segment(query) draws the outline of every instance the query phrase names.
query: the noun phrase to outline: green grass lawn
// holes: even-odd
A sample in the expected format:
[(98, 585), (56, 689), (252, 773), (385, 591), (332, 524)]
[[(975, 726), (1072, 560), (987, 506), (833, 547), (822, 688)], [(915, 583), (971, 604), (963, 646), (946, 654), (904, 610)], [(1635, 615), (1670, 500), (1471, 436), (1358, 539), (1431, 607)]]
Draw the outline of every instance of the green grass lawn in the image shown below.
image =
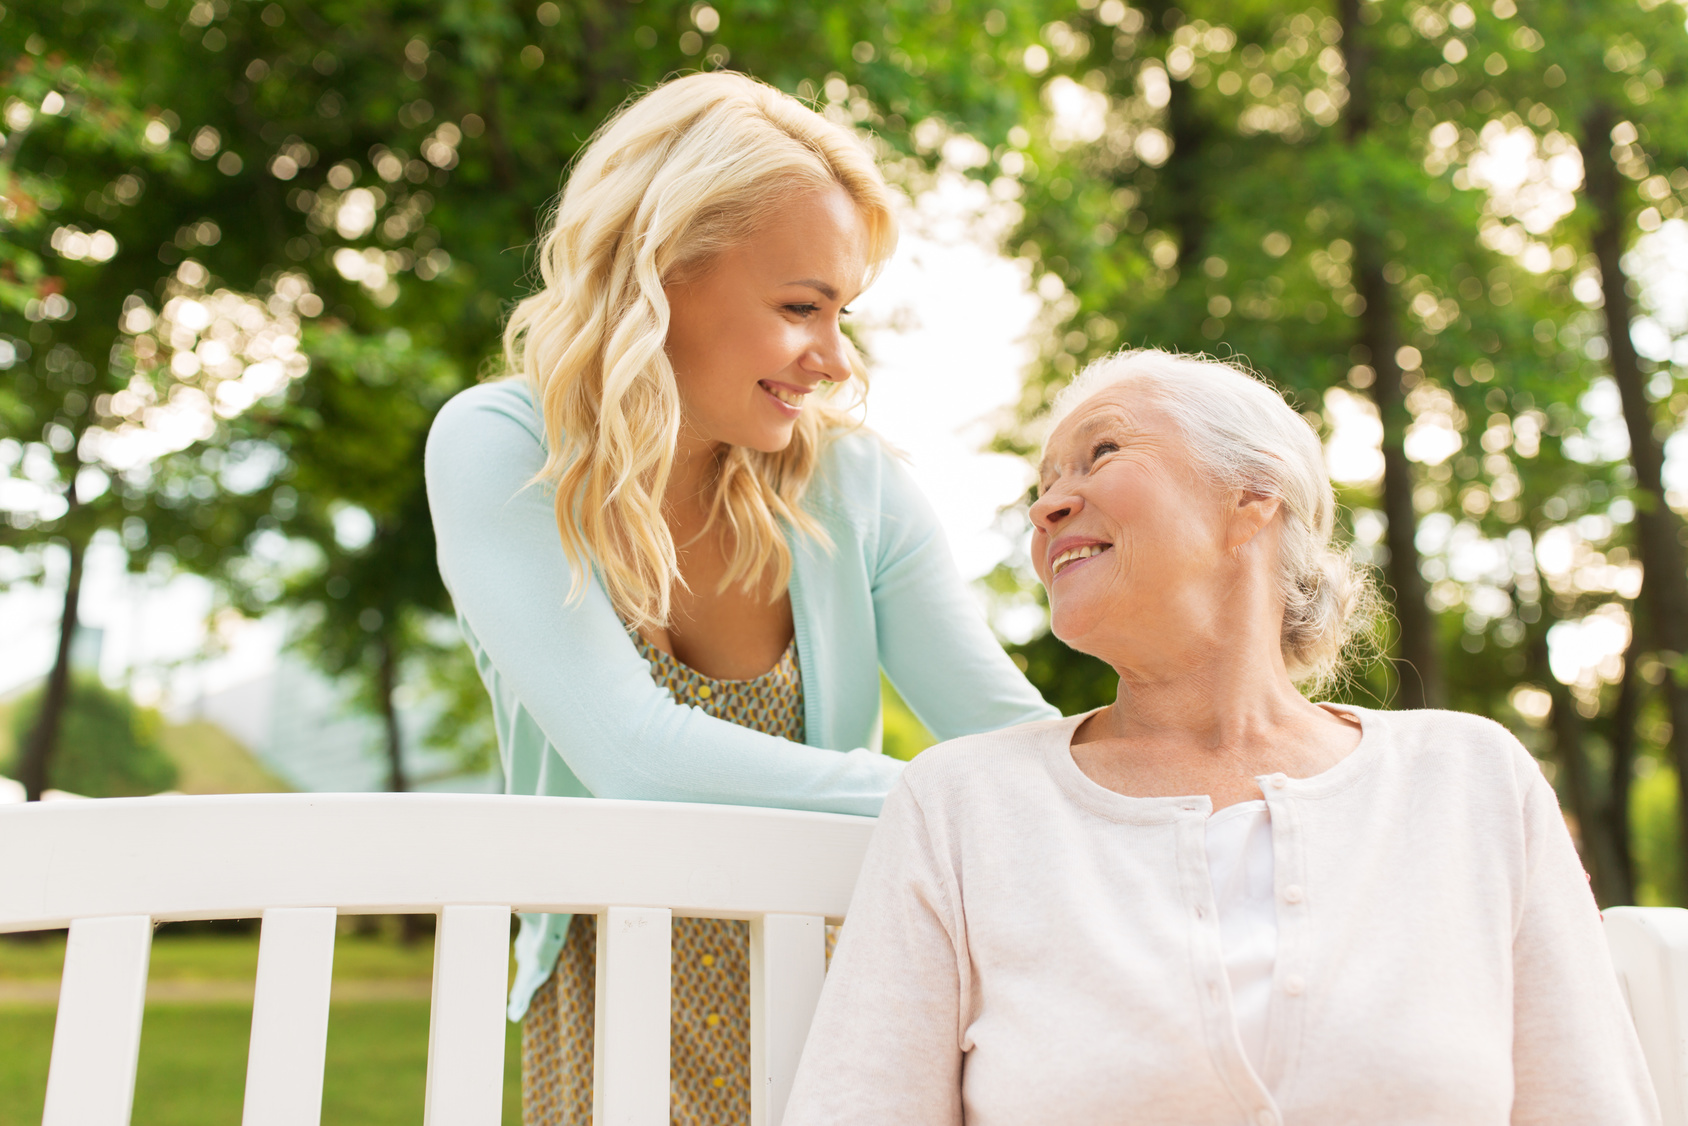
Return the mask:
[[(133, 1117), (133, 1126), (233, 1126), (240, 1121), (251, 1013), (250, 1005), (148, 1005), (144, 1022)], [(378, 1126), (420, 1123), (423, 1111), (428, 1029), (428, 1003), (420, 1001), (336, 1004), (331, 1011), (324, 1082), (323, 1126)], [(49, 1007), (0, 1007), (0, 1126), (35, 1126), (40, 1123), (54, 1017)], [(509, 1024), (506, 1045), (503, 1123), (520, 1124), (519, 1028)]]
[[(168, 927), (162, 928), (153, 941), (149, 971), (150, 981), (211, 980), (254, 980), (258, 953), (257, 934), (171, 933)], [(368, 935), (341, 933), (335, 941), (334, 973), (337, 980), (430, 979), (434, 952), (431, 938), (404, 945), (384, 934)], [(32, 941), (0, 941), (0, 980), (58, 980), (62, 969), (65, 941), (63, 931)]]
[[(133, 1119), (134, 1126), (234, 1126), (240, 1121), (251, 1016), (250, 1003), (149, 1003), (144, 1019)], [(324, 1085), (323, 1126), (416, 1126), (422, 1117), (427, 1056), (429, 1005), (422, 1000), (335, 1003), (331, 1009)], [(40, 1122), (55, 1014), (51, 1005), (0, 1005), (0, 1126), (33, 1126)], [(170, 934), (167, 927), (153, 942), (151, 980), (252, 981), (256, 967), (257, 935)], [(427, 979), (432, 967), (432, 940), (405, 945), (384, 936), (342, 934), (335, 948), (336, 981)], [(0, 981), (57, 980), (63, 962), (63, 938), (57, 935), (37, 942), (0, 941)], [(520, 1123), (519, 1027), (507, 1025), (503, 1122)]]

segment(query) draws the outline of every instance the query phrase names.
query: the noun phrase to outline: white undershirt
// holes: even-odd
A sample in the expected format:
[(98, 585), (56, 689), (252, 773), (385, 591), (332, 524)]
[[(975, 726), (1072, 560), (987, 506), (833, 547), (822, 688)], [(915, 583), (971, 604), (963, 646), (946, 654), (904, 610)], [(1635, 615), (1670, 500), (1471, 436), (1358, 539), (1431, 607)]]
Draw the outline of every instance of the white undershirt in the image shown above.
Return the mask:
[(1277, 921), (1274, 882), (1274, 863), (1270, 814), (1265, 800), (1239, 802), (1214, 813), (1206, 823), (1206, 853), (1221, 933), (1223, 956), (1231, 988), (1234, 1013), (1244, 1052), (1258, 1075), (1261, 1071), (1265, 1056), (1266, 1029), (1277, 943)]

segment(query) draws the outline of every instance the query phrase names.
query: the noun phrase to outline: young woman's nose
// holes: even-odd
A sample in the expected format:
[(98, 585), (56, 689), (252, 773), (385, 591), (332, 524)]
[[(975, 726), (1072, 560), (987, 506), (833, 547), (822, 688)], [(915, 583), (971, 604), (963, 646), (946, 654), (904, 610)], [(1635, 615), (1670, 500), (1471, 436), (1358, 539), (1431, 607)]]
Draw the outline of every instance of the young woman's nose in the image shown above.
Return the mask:
[(834, 323), (818, 330), (810, 345), (801, 358), (800, 367), (826, 381), (835, 383), (847, 381), (851, 375), (851, 369), (848, 359), (848, 343), (839, 324)]

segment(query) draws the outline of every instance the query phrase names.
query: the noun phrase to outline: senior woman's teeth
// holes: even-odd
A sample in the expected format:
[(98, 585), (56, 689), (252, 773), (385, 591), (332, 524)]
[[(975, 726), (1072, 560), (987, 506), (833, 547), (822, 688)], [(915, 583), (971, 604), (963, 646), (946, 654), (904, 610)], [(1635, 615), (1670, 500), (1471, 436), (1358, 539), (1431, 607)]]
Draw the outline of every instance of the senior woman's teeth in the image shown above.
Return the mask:
[(1053, 574), (1057, 574), (1068, 565), (1097, 555), (1108, 549), (1112, 545), (1104, 544), (1088, 544), (1067, 550), (1059, 555), (1053, 560), (1051, 570)]

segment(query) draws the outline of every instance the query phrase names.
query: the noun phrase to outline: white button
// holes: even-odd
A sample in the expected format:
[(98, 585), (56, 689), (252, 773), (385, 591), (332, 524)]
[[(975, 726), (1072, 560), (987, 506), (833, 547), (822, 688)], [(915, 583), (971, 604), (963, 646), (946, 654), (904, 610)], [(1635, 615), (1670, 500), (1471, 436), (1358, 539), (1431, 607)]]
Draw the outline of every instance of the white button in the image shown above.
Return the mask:
[(1289, 975), (1284, 982), (1284, 992), (1291, 996), (1299, 996), (1304, 992), (1306, 984), (1303, 978), (1297, 975)]
[(1275, 773), (1269, 779), (1270, 785), (1274, 788), (1281, 789), (1287, 786), (1289, 779), (1284, 773)]
[(1299, 885), (1291, 884), (1284, 889), (1283, 895), (1285, 900), (1292, 904), (1300, 903), (1304, 898), (1304, 891)]
[(1277, 1118), (1273, 1111), (1269, 1108), (1260, 1108), (1256, 1115), (1256, 1119), (1260, 1126), (1275, 1126)]

